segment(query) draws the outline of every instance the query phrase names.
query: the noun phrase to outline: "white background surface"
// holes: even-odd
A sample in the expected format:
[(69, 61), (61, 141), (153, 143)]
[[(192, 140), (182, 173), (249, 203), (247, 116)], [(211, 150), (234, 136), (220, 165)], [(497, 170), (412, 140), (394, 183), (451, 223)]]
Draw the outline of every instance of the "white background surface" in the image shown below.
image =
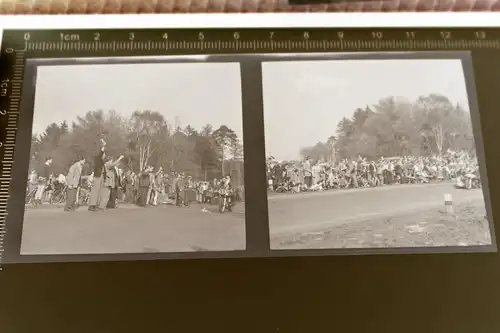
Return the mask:
[(0, 16), (0, 33), (5, 29), (20, 29), (24, 30), (47, 29), (94, 29), (117, 28), (191, 28), (198, 27), (202, 28), (231, 27), (235, 28), (270, 27), (329, 27), (333, 28), (344, 27), (367, 27), (371, 28), (398, 27), (438, 27), (437, 24), (442, 27), (491, 27), (500, 26), (500, 13), (490, 13), (480, 12), (466, 13), (442, 12), (440, 13), (316, 13), (306, 14), (302, 13), (286, 14), (174, 14), (112, 15), (24, 15)]

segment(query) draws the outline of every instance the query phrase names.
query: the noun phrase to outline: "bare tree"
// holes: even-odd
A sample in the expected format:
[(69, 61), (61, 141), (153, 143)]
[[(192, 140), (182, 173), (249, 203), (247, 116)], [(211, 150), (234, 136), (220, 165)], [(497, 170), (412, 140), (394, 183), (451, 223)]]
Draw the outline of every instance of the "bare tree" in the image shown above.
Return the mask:
[(130, 122), (130, 132), (138, 150), (139, 158), (139, 169), (141, 172), (149, 165), (149, 161), (155, 150), (153, 143), (157, 136), (166, 129), (166, 123), (163, 115), (157, 112), (147, 110), (145, 111), (135, 111), (132, 116)]
[(442, 124), (436, 124), (436, 125), (432, 127), (432, 131), (434, 138), (438, 155), (441, 156), (443, 151), (444, 138), (445, 134), (444, 132), (443, 125)]

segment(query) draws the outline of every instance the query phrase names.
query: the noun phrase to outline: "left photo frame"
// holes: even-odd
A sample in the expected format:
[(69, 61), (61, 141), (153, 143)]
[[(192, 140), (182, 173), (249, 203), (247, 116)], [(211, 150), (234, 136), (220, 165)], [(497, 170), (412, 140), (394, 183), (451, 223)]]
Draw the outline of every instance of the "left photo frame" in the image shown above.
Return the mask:
[(17, 140), (30, 137), (29, 154), (20, 148), (15, 154), (14, 181), (24, 186), (16, 186), (9, 207), (10, 233), (18, 236), (20, 257), (58, 256), (60, 261), (64, 255), (159, 253), (197, 257), (208, 254), (245, 252), (246, 246), (243, 117), (241, 63), (233, 57), (182, 56), (147, 58), (32, 59), (27, 62), (20, 128)]

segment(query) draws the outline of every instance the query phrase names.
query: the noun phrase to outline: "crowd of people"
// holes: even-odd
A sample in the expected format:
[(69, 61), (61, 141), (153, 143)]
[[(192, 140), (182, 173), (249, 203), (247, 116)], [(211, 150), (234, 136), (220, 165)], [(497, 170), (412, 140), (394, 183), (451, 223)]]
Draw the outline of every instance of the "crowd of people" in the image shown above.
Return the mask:
[(351, 160), (343, 159), (337, 162), (329, 163), (322, 159), (314, 161), (308, 156), (302, 161), (294, 161), (290, 162), (276, 161), (273, 157), (268, 158), (267, 176), (269, 190), (276, 192), (291, 192), (318, 191), (339, 188), (375, 187), (396, 184), (428, 183), (432, 181), (457, 180), (457, 184), (465, 177), (480, 178), (477, 158), (465, 151), (457, 151), (449, 150), (439, 156), (408, 156), (384, 158), (369, 160), (360, 156), (356, 159)]
[[(178, 206), (186, 206), (193, 202), (208, 204), (214, 203), (221, 190), (230, 191), (235, 202), (242, 200), (241, 190), (232, 187), (230, 175), (212, 181), (196, 179), (181, 172), (164, 172), (161, 166), (156, 169), (149, 165), (142, 171), (125, 170), (121, 166), (123, 155), (115, 159), (106, 155), (105, 141), (92, 162), (92, 172), (87, 175), (83, 174), (84, 165), (90, 161), (80, 158), (70, 167), (66, 175), (52, 173), (52, 158), (47, 157), (42, 167), (31, 172), (29, 176), (27, 193), (31, 203), (36, 206), (47, 202), (51, 203), (55, 193), (64, 193), (65, 211), (74, 211), (83, 204), (87, 204), (90, 211), (100, 211), (117, 208), (117, 202), (133, 204), (143, 207), (165, 204), (174, 204)], [(480, 176), (477, 158), (467, 152), (450, 150), (439, 156), (408, 156), (384, 158), (369, 160), (360, 156), (351, 160), (344, 159), (330, 164), (323, 159), (314, 161), (308, 156), (302, 161), (276, 161), (273, 157), (268, 158), (267, 175), (269, 192), (299, 192), (366, 187), (373, 187), (397, 184), (406, 184), (427, 183), (435, 181), (456, 180), (458, 187), (468, 187), (466, 178), (479, 180)]]
[[(65, 205), (64, 211), (73, 212), (84, 203), (88, 205), (88, 210), (95, 212), (117, 208), (117, 202), (133, 204), (143, 207), (164, 204), (174, 204), (178, 206), (187, 206), (192, 202), (207, 204), (212, 204), (221, 190), (232, 193), (235, 202), (241, 200), (241, 194), (239, 189), (233, 189), (230, 175), (210, 181), (195, 179), (191, 176), (181, 172), (164, 172), (162, 167), (155, 168), (150, 165), (138, 173), (131, 170), (126, 170), (121, 166), (124, 155), (115, 159), (106, 154), (106, 144), (102, 139), (102, 145), (92, 162), (92, 172), (87, 175), (83, 174), (84, 165), (89, 161), (82, 157), (70, 166), (67, 174), (55, 176), (51, 171), (52, 158), (48, 157), (40, 170), (32, 170), (29, 177), (27, 191), (30, 202), (37, 206), (46, 202), (51, 203), (55, 193), (64, 193)], [(86, 199), (82, 200), (82, 191), (85, 195)]]

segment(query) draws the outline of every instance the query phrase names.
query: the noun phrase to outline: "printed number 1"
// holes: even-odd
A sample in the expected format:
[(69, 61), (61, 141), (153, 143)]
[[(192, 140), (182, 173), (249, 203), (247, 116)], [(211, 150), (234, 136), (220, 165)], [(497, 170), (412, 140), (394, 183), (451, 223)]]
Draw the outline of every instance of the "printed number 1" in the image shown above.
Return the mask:
[(441, 33), (441, 37), (444, 39), (450, 39), (451, 37), (451, 32), (447, 31), (442, 31)]
[(477, 31), (475, 34), (476, 38), (479, 39), (485, 39), (486, 37), (486, 32), (484, 31)]

